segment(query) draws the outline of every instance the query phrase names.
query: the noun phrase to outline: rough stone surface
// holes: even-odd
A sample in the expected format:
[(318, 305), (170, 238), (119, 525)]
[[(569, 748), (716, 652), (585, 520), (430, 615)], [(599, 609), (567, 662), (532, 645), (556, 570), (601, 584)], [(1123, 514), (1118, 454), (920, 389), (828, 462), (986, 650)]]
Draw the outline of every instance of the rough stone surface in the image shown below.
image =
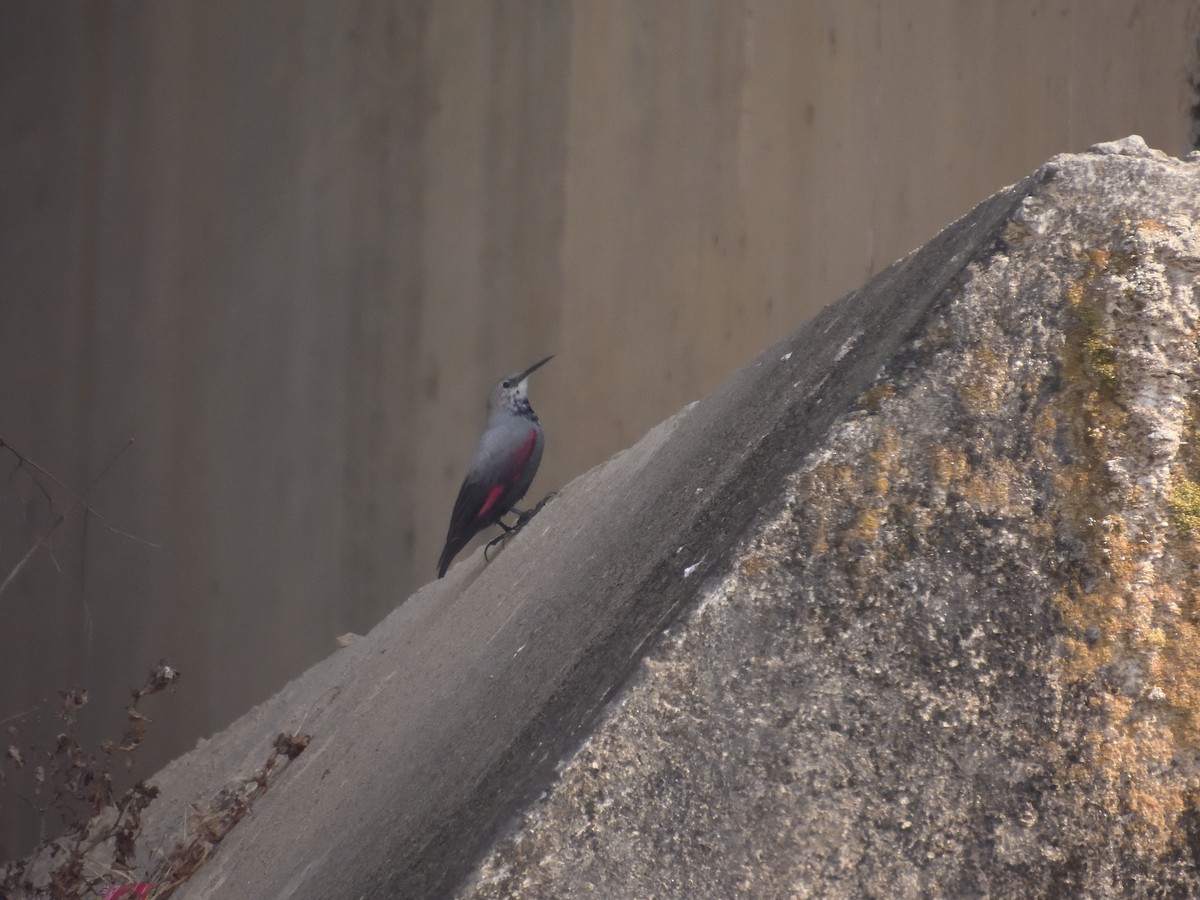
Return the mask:
[(1132, 139), (1059, 159), (987, 201), (622, 453), (571, 484), (487, 567), (477, 553), (416, 594), (378, 626), (157, 776), (164, 796), (147, 811), (142, 848), (166, 850), (181, 832), (188, 806), (260, 766), (277, 731), (303, 728), (313, 739), (178, 895), (185, 898), (469, 897), (1004, 896), (1069, 893), (1100, 896), (1196, 894), (1200, 831), (1196, 754), (1200, 709), (1196, 544), (1200, 520), (1200, 452), (1188, 442), (1200, 404), (1196, 335), (1200, 158), (1177, 162)]
[(710, 573), (702, 601), (652, 653), (550, 790), (491, 852), (462, 897), (864, 897), (1196, 896), (1200, 890), (1200, 472), (1200, 157), (1173, 161), (1132, 138), (1046, 164), (985, 255), (972, 261), (898, 354), (790, 477), (779, 498), (727, 562)]
[[(79, 721), (86, 743), (120, 738), (127, 694), (163, 656), (185, 674), (179, 692), (155, 705), (137, 773), (147, 774), (223, 727), (334, 650), (334, 635), (369, 630), (430, 577), (481, 420), (481, 404), (497, 377), (556, 352), (530, 389), (549, 441), (535, 489), (558, 489), (722, 381), (757, 352), (1052, 154), (1134, 131), (1175, 154), (1195, 146), (1200, 0), (948, 0), (784, 2), (780, 0), (2, 0), (0, 21), (0, 435), (80, 492), (131, 436), (137, 443), (88, 496), (105, 521), (162, 546), (157, 551), (72, 515), (0, 599), (0, 720), (29, 709), (54, 690), (86, 685), (92, 700)], [(6, 576), (57, 514), (23, 475), (8, 481), (15, 459), (0, 451), (0, 572)], [(0, 799), (0, 858), (33, 844), (38, 814)]]
[(720, 571), (765, 505), (778, 502), (788, 477), (879, 374), (936, 299), (954, 287), (969, 261), (986, 255), (1029, 185), (996, 196), (739, 371), (711, 396), (686, 408), (631, 448), (569, 485), (492, 563), (483, 567), (480, 552), (454, 566), (446, 578), (417, 592), (380, 625), (200, 748), (175, 762), (156, 779), (164, 796), (147, 814), (144, 847), (168, 848), (180, 833), (188, 802), (210, 797), (227, 782), (259, 766), (277, 731), (303, 727), (313, 742), (225, 840), (180, 897), (422, 897), (443, 895), (466, 877), (507, 820), (550, 783), (557, 763), (586, 734), (599, 709), (678, 610), (693, 602), (710, 572)]

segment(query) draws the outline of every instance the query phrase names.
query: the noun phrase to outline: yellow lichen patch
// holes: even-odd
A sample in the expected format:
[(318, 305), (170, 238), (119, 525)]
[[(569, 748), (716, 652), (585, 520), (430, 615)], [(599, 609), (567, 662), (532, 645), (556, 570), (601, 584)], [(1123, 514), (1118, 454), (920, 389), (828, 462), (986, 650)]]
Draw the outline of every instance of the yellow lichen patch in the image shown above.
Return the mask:
[(1064, 374), (1084, 396), (1086, 416), (1083, 422), (1094, 428), (1100, 424), (1095, 420), (1103, 402), (1112, 400), (1119, 387), (1119, 375), (1117, 343), (1111, 332), (1106, 311), (1106, 292), (1111, 286), (1108, 279), (1102, 278), (1117, 261), (1126, 261), (1131, 255), (1093, 248), (1088, 251), (1084, 275), (1067, 286), (1067, 298), (1075, 320), (1066, 329), (1067, 342)]
[(1111, 253), (1107, 266), (1108, 270), (1120, 275), (1124, 275), (1138, 266), (1141, 261), (1140, 257), (1137, 253), (1122, 251), (1116, 251)]
[(1186, 532), (1194, 532), (1200, 529), (1200, 484), (1187, 478), (1179, 478), (1175, 484), (1168, 501), (1171, 521), (1179, 530)]
[(1118, 376), (1116, 347), (1112, 336), (1105, 329), (1102, 312), (1095, 305), (1079, 305), (1078, 310), (1082, 331), (1080, 338), (1080, 346), (1082, 350), (1082, 362), (1087, 372), (1107, 393), (1116, 389)]
[(966, 369), (959, 386), (959, 394), (965, 406), (970, 410), (981, 413), (994, 413), (999, 409), (1004, 390), (1009, 386), (1007, 361), (989, 347), (979, 347), (973, 353), (971, 363)]
[(1033, 436), (1035, 450), (1040, 459), (1048, 465), (1054, 457), (1054, 451), (1053, 447), (1058, 428), (1058, 418), (1052, 405), (1046, 404), (1037, 414), (1032, 425)]
[(938, 485), (948, 487), (962, 483), (970, 474), (970, 468), (966, 454), (959, 446), (943, 443), (935, 444), (931, 452), (934, 472)]
[(1064, 623), (1068, 628), (1068, 636), (1064, 641), (1064, 674), (1074, 683), (1090, 681), (1099, 669), (1112, 662), (1115, 643), (1122, 638), (1121, 615), (1124, 604), (1120, 595), (1109, 592), (1093, 592), (1070, 596), (1061, 594), (1054, 599)]
[(886, 426), (881, 429), (879, 437), (871, 456), (883, 467), (890, 469), (896, 469), (902, 447), (897, 437), (896, 430), (890, 426)]
[(882, 520), (882, 511), (874, 505), (859, 510), (850, 533), (851, 537), (870, 543), (874, 543), (878, 537), (878, 533)]
[(828, 504), (830, 495), (840, 493), (856, 483), (855, 474), (852, 467), (843, 463), (835, 464), (828, 461), (823, 461), (810, 472), (806, 479), (815, 493), (815, 500)]
[[(1187, 397), (1187, 410), (1184, 426), (1184, 433), (1196, 438), (1187, 440), (1180, 446), (1179, 459), (1185, 475), (1195, 481), (1200, 482), (1200, 394), (1192, 393)], [(1193, 331), (1192, 340), (1197, 335)]]
[(981, 508), (1006, 512), (1010, 511), (1011, 503), (1011, 489), (1015, 480), (1020, 477), (1010, 460), (999, 459), (985, 469), (972, 474), (961, 487), (965, 498)]
[(843, 496), (855, 482), (853, 468), (845, 464), (833, 464), (827, 460), (818, 464), (804, 476), (799, 489), (808, 499), (805, 516), (812, 524), (814, 534), (810, 542), (809, 553), (815, 557), (828, 551), (827, 526), (832, 512), (842, 506), (843, 501), (836, 501), (832, 498)]
[(824, 522), (818, 522), (816, 528), (816, 533), (810, 545), (810, 554), (815, 557), (823, 554), (828, 551), (828, 544)]
[(742, 576), (753, 580), (760, 580), (769, 572), (773, 565), (773, 561), (770, 557), (759, 555), (751, 555), (740, 561), (739, 571)]
[(1163, 223), (1153, 219), (1144, 218), (1139, 220), (1135, 224), (1139, 231), (1155, 233), (1164, 233), (1169, 232), (1168, 226)]
[(885, 399), (894, 395), (895, 391), (894, 386), (888, 382), (883, 382), (873, 386), (863, 393), (859, 399), (859, 406), (872, 412), (876, 412), (881, 402)]
[[(1152, 854), (1180, 840), (1179, 816), (1194, 805), (1197, 785), (1189, 783), (1176, 763), (1181, 752), (1190, 759), (1200, 747), (1200, 588), (1200, 449), (1185, 445), (1172, 468), (1173, 487), (1157, 517), (1153, 509), (1165, 498), (1151, 484), (1112, 479), (1110, 462), (1152, 460), (1144, 444), (1145, 420), (1138, 420), (1133, 385), (1123, 384), (1122, 360), (1129, 347), (1115, 337), (1108, 302), (1128, 288), (1123, 275), (1140, 263), (1138, 252), (1092, 248), (1083, 257), (1083, 275), (1065, 288), (1071, 316), (1066, 332), (1061, 373), (1066, 385), (1051, 415), (1040, 416), (1034, 428), (1043, 438), (1036, 450), (1054, 476), (1054, 517), (1087, 547), (1087, 583), (1067, 586), (1053, 598), (1064, 628), (1062, 667), (1068, 681), (1088, 692), (1100, 718), (1087, 740), (1088, 752), (1073, 776), (1100, 787), (1095, 799)], [(1070, 449), (1066, 464), (1055, 459), (1053, 437), (1067, 435)], [(1195, 434), (1199, 401), (1194, 403), (1187, 433)], [(1174, 533), (1153, 526), (1169, 516)]]
[(880, 496), (887, 494), (891, 483), (888, 471), (882, 468), (877, 468), (870, 485), (873, 493)]
[(1002, 232), (1002, 237), (1005, 242), (1014, 247), (1020, 246), (1026, 242), (1031, 234), (1029, 227), (1016, 219), (1010, 219), (1004, 226)]
[(851, 529), (851, 537), (871, 543), (876, 540), (890, 501), (888, 496), (893, 477), (899, 474), (900, 445), (893, 427), (883, 427), (868, 457), (871, 465), (865, 479), (868, 489), (865, 493)]
[(1189, 438), (1180, 443), (1178, 456), (1171, 469), (1171, 484), (1167, 499), (1167, 517), (1176, 532), (1168, 537), (1171, 555), (1187, 565), (1183, 577), (1190, 580), (1193, 576), (1191, 563), (1200, 563), (1200, 393), (1188, 395), (1183, 431)]
[(1099, 546), (1101, 553), (1098, 559), (1105, 567), (1110, 582), (1124, 590), (1132, 589), (1136, 582), (1138, 552), (1129, 539), (1124, 519), (1117, 514), (1111, 513), (1100, 520), (1100, 528), (1103, 536)]
[(1164, 850), (1178, 839), (1177, 821), (1184, 810), (1184, 800), (1188, 787), (1183, 777), (1170, 769), (1176, 745), (1173, 734), (1153, 717), (1138, 716), (1131, 698), (1108, 695), (1096, 704), (1109, 724), (1090, 733), (1087, 739), (1088, 749), (1101, 785), (1095, 799), (1115, 819), (1122, 822), (1149, 849)]
[(1182, 616), (1164, 631), (1164, 640), (1156, 672), (1156, 686), (1163, 692), (1163, 712), (1178, 741), (1192, 747), (1200, 747), (1200, 658), (1200, 623)]

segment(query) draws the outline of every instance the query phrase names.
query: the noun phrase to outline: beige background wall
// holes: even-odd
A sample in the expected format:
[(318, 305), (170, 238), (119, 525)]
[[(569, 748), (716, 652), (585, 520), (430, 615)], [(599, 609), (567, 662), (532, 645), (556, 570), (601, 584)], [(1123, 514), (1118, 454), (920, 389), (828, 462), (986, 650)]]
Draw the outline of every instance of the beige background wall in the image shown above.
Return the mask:
[[(90, 498), (106, 520), (162, 545), (155, 551), (74, 517), (0, 599), (0, 721), (25, 711), (52, 690), (80, 682), (91, 688), (93, 728), (119, 732), (126, 691), (162, 656), (186, 674), (178, 693), (154, 705), (148, 768), (180, 752), (334, 648), (336, 634), (366, 630), (431, 575), (486, 391), (496, 377), (556, 352), (530, 390), (550, 441), (535, 493), (563, 485), (714, 385), (758, 350), (1049, 156), (1134, 132), (1175, 155), (1192, 147), (1200, 0), (1137, 2), (597, 2), (83, 2), (7, 0), (0, 23), (0, 435), (79, 489), (130, 436), (137, 440)], [(52, 517), (35, 487), (19, 472), (0, 488), (0, 572), (8, 572)], [(14, 804), (0, 788), (0, 818), (12, 823)], [(15, 828), (0, 822), (0, 850), (14, 845)]]

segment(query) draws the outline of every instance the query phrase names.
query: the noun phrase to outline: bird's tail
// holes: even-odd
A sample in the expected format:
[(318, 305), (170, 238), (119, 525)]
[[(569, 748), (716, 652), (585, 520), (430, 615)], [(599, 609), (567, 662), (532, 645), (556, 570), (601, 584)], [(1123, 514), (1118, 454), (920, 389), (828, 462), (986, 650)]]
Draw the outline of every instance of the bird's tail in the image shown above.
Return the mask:
[(464, 544), (448, 540), (442, 552), (438, 562), (438, 578), (440, 579), (444, 577), (453, 559), (461, 549)]

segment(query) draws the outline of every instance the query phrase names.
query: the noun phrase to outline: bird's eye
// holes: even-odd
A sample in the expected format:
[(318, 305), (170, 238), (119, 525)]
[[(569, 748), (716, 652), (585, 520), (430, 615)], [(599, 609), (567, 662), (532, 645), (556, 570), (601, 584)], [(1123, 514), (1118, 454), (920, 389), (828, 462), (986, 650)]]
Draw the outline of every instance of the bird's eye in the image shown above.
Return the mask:
[(502, 387), (507, 389), (512, 387), (512, 385), (510, 381), (506, 380), (502, 382)]

